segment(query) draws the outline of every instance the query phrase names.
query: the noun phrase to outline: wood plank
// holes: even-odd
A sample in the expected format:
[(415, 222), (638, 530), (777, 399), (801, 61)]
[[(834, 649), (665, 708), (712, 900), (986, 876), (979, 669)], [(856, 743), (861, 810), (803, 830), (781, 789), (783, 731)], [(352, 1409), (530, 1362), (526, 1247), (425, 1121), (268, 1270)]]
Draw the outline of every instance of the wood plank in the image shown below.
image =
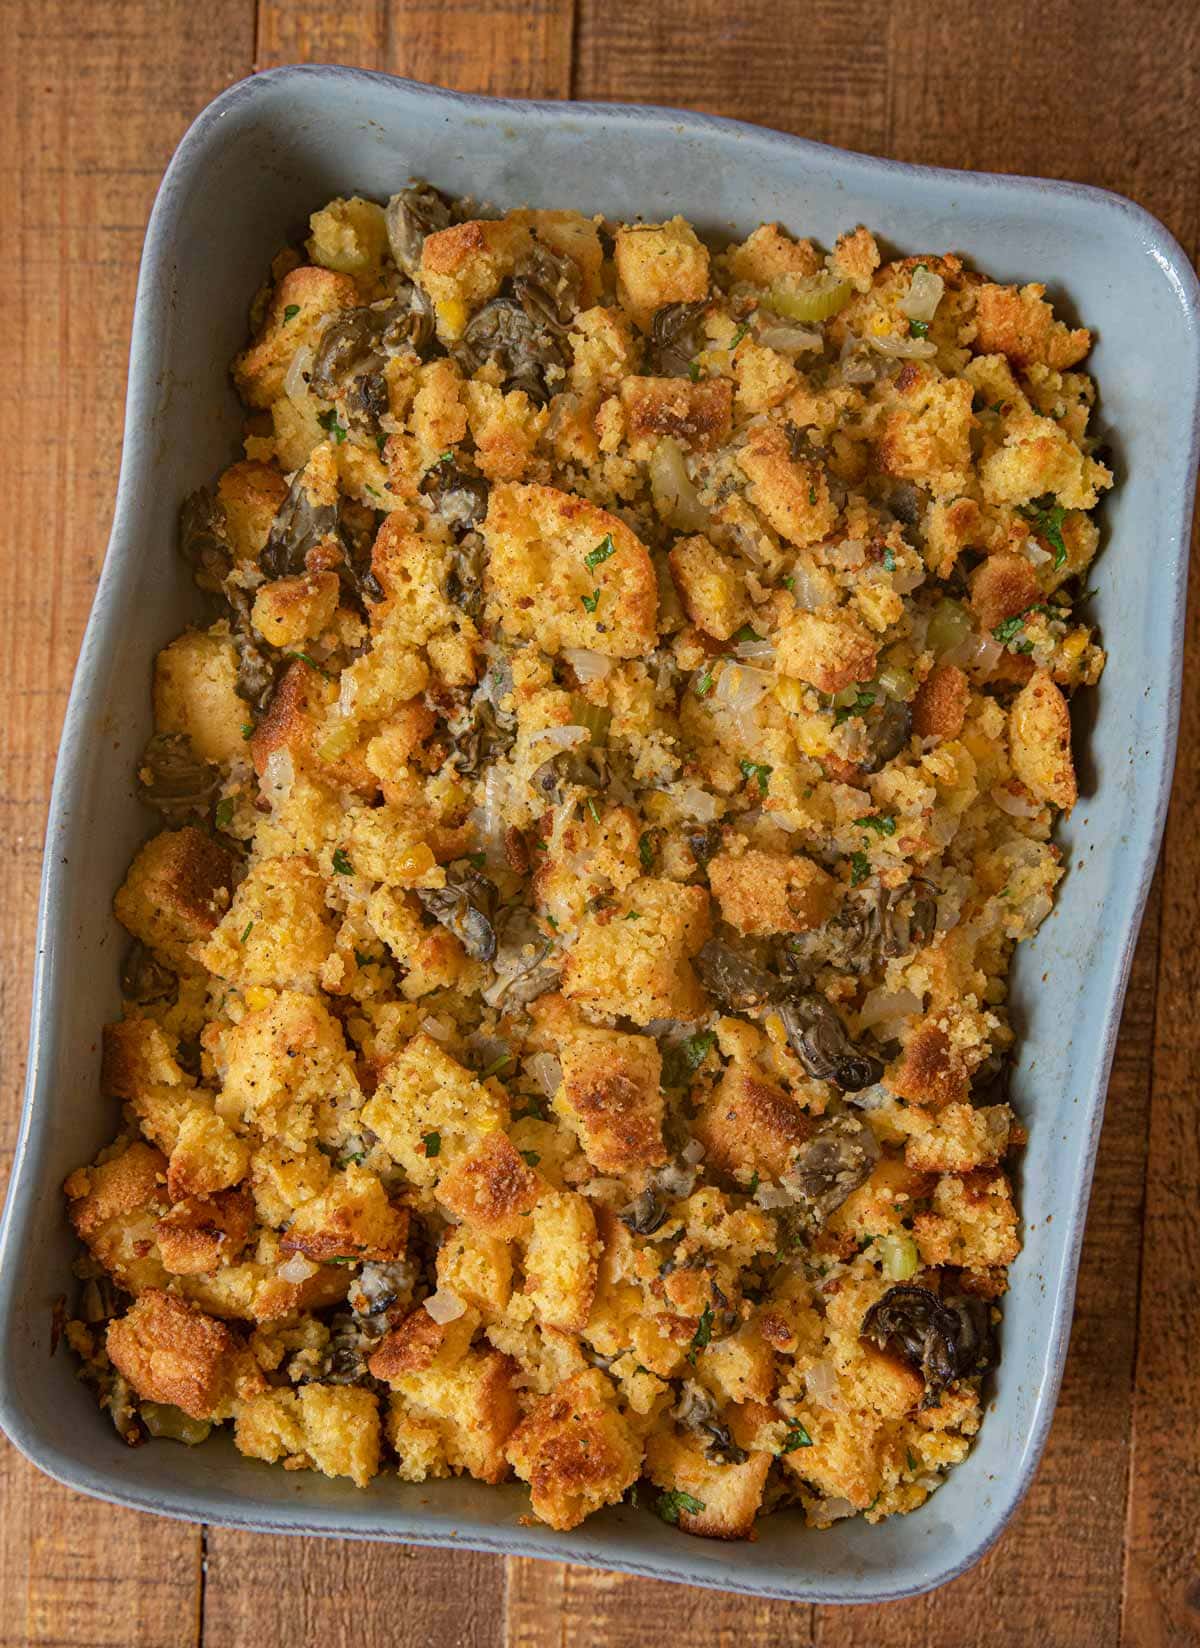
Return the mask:
[[(0, 398), (0, 442), (6, 455), (6, 523), (0, 573), (6, 623), (0, 638), (0, 666), (9, 711), (0, 723), (0, 788), (6, 873), (0, 884), (0, 1167), (7, 1174), (18, 1116), (27, 1020), (36, 892), (46, 804), (70, 676), (104, 549), (120, 451), (129, 326), (144, 225), (161, 171), (188, 121), (221, 86), (249, 69), (253, 0), (214, 0), (202, 13), (178, 0), (158, 4), (70, 3), (35, 9), (6, 0), (0, 11), (0, 139), (6, 159), (3, 184), (7, 247), (6, 319), (18, 392)], [(200, 1546), (199, 1530), (97, 1506), (42, 1477), (6, 1445), (0, 1455), (0, 1644), (180, 1648), (196, 1641)]]
[(257, 68), (290, 62), (332, 62), (379, 69), (461, 90), (512, 97), (559, 98), (569, 96), (574, 10), (571, 0), (424, 0), (424, 4), (393, 0), (379, 6), (333, 0), (300, 6), (272, 1), (259, 5)]
[[(276, 1648), (311, 1642), (357, 1648), (381, 1648), (396, 1641), (399, 1621), (406, 1642), (474, 1648), (499, 1641), (504, 1581), (503, 1560), (471, 1553), (250, 1535), (214, 1528), (207, 1531), (203, 1648)], [(529, 97), (564, 97), (569, 94), (573, 11), (571, 0), (492, 0), (491, 4), (452, 0), (445, 4), (368, 4), (361, 0), (302, 6), (259, 0), (256, 67), (299, 61), (333, 61), (436, 81), (460, 90)]]

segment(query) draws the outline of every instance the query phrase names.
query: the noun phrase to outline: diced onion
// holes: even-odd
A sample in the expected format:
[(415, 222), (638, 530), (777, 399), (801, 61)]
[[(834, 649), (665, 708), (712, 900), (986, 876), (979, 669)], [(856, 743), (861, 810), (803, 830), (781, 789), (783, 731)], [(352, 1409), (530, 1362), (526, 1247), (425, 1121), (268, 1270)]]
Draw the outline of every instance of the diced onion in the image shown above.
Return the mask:
[(283, 382), (283, 391), (288, 398), (294, 400), (302, 398), (308, 392), (308, 384), (305, 376), (310, 370), (313, 357), (313, 348), (307, 344), (302, 344), (295, 352), (286, 372)]
[(694, 532), (703, 530), (709, 523), (709, 517), (687, 472), (682, 450), (674, 440), (668, 437), (660, 441), (651, 455), (648, 466), (651, 487), (656, 507), (667, 523), (678, 530)]
[(544, 728), (531, 734), (531, 741), (545, 742), (561, 748), (571, 748), (589, 741), (590, 734), (587, 728), (580, 725), (568, 725)]
[(804, 556), (797, 559), (792, 572), (792, 590), (798, 608), (810, 612), (816, 611), (836, 600), (837, 591), (831, 576), (826, 569), (816, 566)]
[(612, 660), (604, 655), (589, 649), (563, 649), (562, 656), (574, 671), (579, 681), (585, 684), (603, 678), (612, 668)]
[(808, 1397), (819, 1406), (832, 1409), (841, 1405), (838, 1390), (838, 1382), (836, 1370), (831, 1361), (823, 1359), (816, 1362), (804, 1374)]
[(1043, 565), (1052, 559), (1051, 552), (1043, 548), (1031, 535), (1023, 546), (1023, 553), (1026, 559), (1035, 566)]
[(317, 1273), (319, 1266), (311, 1261), (302, 1253), (297, 1252), (277, 1268), (279, 1278), (290, 1284), (301, 1284)]
[(734, 650), (738, 658), (751, 662), (757, 662), (773, 663), (775, 656), (775, 647), (773, 642), (768, 639), (741, 641), (735, 646)]
[(865, 1000), (859, 1018), (860, 1028), (867, 1029), (881, 1023), (903, 1019), (921, 1011), (922, 1002), (911, 990), (889, 991), (881, 987), (871, 990)]
[(281, 802), (286, 799), (292, 788), (294, 781), (294, 767), (291, 752), (285, 746), (272, 751), (268, 756), (262, 777), (261, 786), (264, 793), (273, 804)]
[(424, 1299), (424, 1308), (428, 1315), (438, 1324), (445, 1324), (456, 1320), (464, 1316), (467, 1306), (463, 1300), (448, 1289), (439, 1288), (437, 1292)]
[(765, 693), (773, 687), (775, 678), (771, 672), (727, 660), (719, 674), (713, 694), (713, 699), (734, 714), (745, 714), (753, 710)]
[(562, 1081), (562, 1069), (560, 1061), (552, 1054), (542, 1052), (531, 1055), (524, 1062), (525, 1069), (547, 1097), (553, 1097)]
[(835, 1521), (858, 1515), (857, 1508), (847, 1499), (840, 1497), (831, 1497), (821, 1500), (812, 1506), (813, 1515), (825, 1521)]
[(779, 1185), (764, 1181), (759, 1184), (754, 1193), (754, 1200), (757, 1205), (767, 1211), (777, 1211), (793, 1205), (795, 1197)]
[(866, 544), (864, 540), (849, 539), (837, 544), (824, 546), (822, 553), (827, 562), (839, 570), (845, 571), (855, 569), (863, 565), (866, 559)]
[(908, 293), (900, 302), (899, 309), (908, 319), (927, 324), (931, 322), (944, 292), (944, 282), (942, 277), (920, 264), (913, 272)]
[(866, 340), (872, 348), (882, 355), (893, 358), (930, 358), (936, 355), (936, 345), (927, 338), (902, 338), (894, 336), (877, 336), (871, 335)]
[(705, 1149), (702, 1143), (696, 1139), (691, 1139), (681, 1152), (682, 1158), (690, 1164), (699, 1163), (705, 1157)]
[(1041, 810), (1041, 804), (1028, 795), (1019, 795), (1004, 785), (994, 787), (991, 793), (991, 798), (1000, 809), (1011, 816), (1022, 818), (1035, 818)]
[(709, 822), (715, 819), (718, 813), (718, 804), (715, 797), (696, 786), (688, 786), (680, 791), (677, 798), (682, 809), (697, 821)]
[(1029, 930), (1036, 929), (1050, 913), (1053, 907), (1053, 900), (1049, 894), (1043, 891), (1016, 906), (1016, 911), (1024, 920)]
[(848, 338), (840, 358), (840, 368), (843, 381), (848, 384), (863, 385), (875, 382), (879, 375), (880, 369), (878, 362), (872, 359), (870, 352), (860, 339)]
[(994, 670), (1004, 652), (1004, 647), (990, 635), (983, 635), (972, 632), (942, 654), (942, 662), (967, 669), (977, 669), (988, 674)]
[(445, 1021), (430, 1014), (421, 1020), (421, 1029), (432, 1038), (438, 1041), (447, 1041), (451, 1034), (452, 1027)]
[(760, 333), (757, 340), (759, 344), (784, 354), (795, 354), (823, 349), (824, 339), (820, 333), (797, 327), (774, 326), (767, 328)]

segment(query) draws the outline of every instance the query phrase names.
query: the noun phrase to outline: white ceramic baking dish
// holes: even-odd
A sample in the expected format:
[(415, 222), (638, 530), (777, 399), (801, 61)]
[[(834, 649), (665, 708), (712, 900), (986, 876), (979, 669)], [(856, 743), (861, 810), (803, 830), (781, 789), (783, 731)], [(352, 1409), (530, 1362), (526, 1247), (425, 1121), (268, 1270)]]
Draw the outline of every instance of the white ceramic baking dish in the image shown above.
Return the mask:
[[(149, 224), (134, 318), (124, 449), (112, 536), (72, 691), (53, 790), (43, 875), (26, 1104), (0, 1247), (0, 1423), (30, 1460), (75, 1489), (152, 1512), (251, 1528), (461, 1546), (562, 1559), (762, 1595), (817, 1601), (877, 1601), (927, 1590), (965, 1569), (994, 1541), (1032, 1478), (1050, 1422), (1066, 1350), (1077, 1259), (1121, 1000), (1165, 812), (1173, 756), (1200, 380), (1196, 281), (1179, 248), (1155, 220), (1122, 198), (1074, 185), (895, 165), (697, 114), (654, 108), (497, 102), (343, 68), (276, 69), (229, 89), (196, 120), (170, 164)], [(689, 1538), (643, 1511), (614, 1508), (567, 1535), (521, 1525), (526, 1493), (457, 1480), (415, 1487), (381, 1476), (369, 1491), (244, 1460), (225, 1437), (194, 1450), (162, 1443), (131, 1452), (118, 1439), (64, 1351), (50, 1357), (51, 1302), (68, 1287), (75, 1247), (58, 1190), (66, 1173), (112, 1136), (115, 1111), (97, 1092), (99, 1027), (118, 1012), (119, 934), (109, 901), (150, 821), (132, 794), (133, 761), (149, 732), (152, 656), (199, 608), (175, 545), (179, 500), (236, 456), (239, 416), (226, 365), (244, 337), (248, 301), (278, 245), (302, 233), (308, 212), (339, 192), (385, 197), (415, 174), (497, 204), (569, 205), (618, 217), (683, 215), (722, 236), (774, 219), (825, 242), (863, 220), (897, 251), (955, 249), (1001, 280), (1046, 279), (1056, 300), (1098, 332), (1093, 360), (1120, 481), (1103, 514), (1107, 545), (1095, 571), (1095, 609), (1111, 659), (1098, 691), (1081, 699), (1076, 737), (1085, 796), (1060, 837), (1071, 866), (1054, 915), (1016, 963), (1014, 1016), (1021, 1035), (1014, 1099), (1032, 1134), (1020, 1177), (1027, 1236), (1006, 1303), (1002, 1361), (975, 1451), (918, 1513), (872, 1528), (857, 1520), (814, 1534), (790, 1512), (765, 1520), (756, 1543), (728, 1546)]]

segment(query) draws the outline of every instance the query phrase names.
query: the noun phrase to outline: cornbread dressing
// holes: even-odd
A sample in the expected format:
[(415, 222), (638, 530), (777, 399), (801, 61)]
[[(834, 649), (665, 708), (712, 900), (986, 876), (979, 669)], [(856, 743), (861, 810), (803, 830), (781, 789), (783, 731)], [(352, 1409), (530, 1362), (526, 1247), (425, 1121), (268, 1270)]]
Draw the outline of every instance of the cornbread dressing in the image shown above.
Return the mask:
[(556, 209), (488, 213), (415, 183), (387, 202), (334, 199), (274, 262), (232, 373), (246, 410), (244, 456), (184, 505), (181, 543), (214, 610), (159, 653), (140, 786), (165, 826), (137, 853), (114, 907), (134, 941), (123, 972), (124, 1017), (104, 1032), (103, 1091), (119, 1110), (120, 1136), (65, 1186), (83, 1248), (70, 1341), (122, 1436), (198, 1443), (227, 1423), (242, 1454), (367, 1485), (378, 1473), (528, 1484), (534, 1516), (562, 1530), (625, 1498), (695, 1535), (747, 1539), (760, 1515), (793, 1504), (813, 1527), (916, 1509), (971, 1447), (1019, 1233), (1007, 1163), (1027, 1138), (1006, 1099), (1013, 1038), (1005, 1007), (1011, 950), (1046, 918), (1063, 868), (1051, 826), (1077, 799), (1068, 700), (1105, 662), (1080, 608), (1099, 535), (1090, 513), (1112, 481), (1090, 435), (1089, 333), (1057, 320), (1041, 285), (996, 285), (949, 253), (885, 259), (868, 228), (853, 228), (827, 254), (772, 223), (716, 253), (684, 222), (615, 224)]

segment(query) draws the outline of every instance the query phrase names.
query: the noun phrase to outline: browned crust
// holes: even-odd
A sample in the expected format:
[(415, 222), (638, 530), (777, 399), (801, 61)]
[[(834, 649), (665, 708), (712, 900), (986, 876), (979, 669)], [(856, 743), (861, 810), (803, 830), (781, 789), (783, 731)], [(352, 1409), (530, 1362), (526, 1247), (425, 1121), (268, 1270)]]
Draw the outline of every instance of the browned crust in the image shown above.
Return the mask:
[(531, 1213), (544, 1187), (542, 1177), (524, 1161), (505, 1133), (497, 1131), (488, 1135), (475, 1153), (462, 1159), (441, 1179), (437, 1192), (439, 1200), (468, 1225), (510, 1241), (526, 1229), (525, 1216)]
[(769, 1082), (755, 1071), (735, 1066), (729, 1070), (694, 1121), (693, 1133), (704, 1144), (709, 1162), (728, 1172), (742, 1165), (753, 1167), (777, 1179), (785, 1172), (795, 1152), (812, 1136), (816, 1123), (792, 1101), (784, 1090)]
[(1024, 612), (1040, 599), (1042, 593), (1032, 566), (1024, 557), (1003, 552), (991, 556), (979, 566), (972, 578), (971, 605), (984, 629), (990, 631), (1005, 620)]
[(731, 429), (733, 386), (728, 379), (712, 378), (693, 383), (687, 379), (630, 377), (622, 381), (620, 393), (631, 443), (671, 436), (698, 451), (710, 451), (723, 444)]
[(67, 1178), (64, 1189), (70, 1203), (69, 1216), (78, 1235), (86, 1242), (111, 1220), (131, 1213), (156, 1201), (166, 1202), (165, 1177), (168, 1162), (161, 1152), (139, 1141), (119, 1155), (100, 1165), (78, 1169)]
[(913, 731), (920, 737), (956, 738), (962, 730), (970, 697), (969, 686), (964, 672), (952, 664), (937, 666), (921, 685), (912, 703)]
[(143, 1399), (175, 1406), (197, 1419), (207, 1419), (227, 1411), (235, 1394), (244, 1398), (265, 1387), (265, 1381), (246, 1351), (242, 1338), (225, 1323), (208, 1316), (162, 1289), (145, 1289), (124, 1317), (109, 1324), (105, 1343), (110, 1359)]
[(713, 858), (708, 867), (709, 880), (725, 921), (747, 934), (798, 933), (820, 926), (831, 916), (838, 898), (839, 886), (822, 868), (803, 856), (779, 854), (752, 849), (739, 856), (723, 852)]
[(931, 1109), (940, 1109), (947, 1104), (966, 1101), (969, 1090), (969, 1071), (965, 1061), (955, 1050), (945, 1029), (935, 1022), (926, 1022), (915, 1031), (899, 1059), (887, 1068), (885, 1085), (898, 1096)]
[(448, 1326), (436, 1322), (422, 1306), (418, 1306), (388, 1333), (368, 1360), (368, 1369), (373, 1377), (389, 1383), (405, 1375), (424, 1372), (432, 1365), (446, 1340)]
[(241, 1189), (230, 1189), (209, 1197), (190, 1197), (176, 1203), (154, 1228), (164, 1267), (173, 1274), (203, 1274), (215, 1270), (219, 1265), (236, 1261), (247, 1243), (255, 1222), (255, 1205), (249, 1192)]

